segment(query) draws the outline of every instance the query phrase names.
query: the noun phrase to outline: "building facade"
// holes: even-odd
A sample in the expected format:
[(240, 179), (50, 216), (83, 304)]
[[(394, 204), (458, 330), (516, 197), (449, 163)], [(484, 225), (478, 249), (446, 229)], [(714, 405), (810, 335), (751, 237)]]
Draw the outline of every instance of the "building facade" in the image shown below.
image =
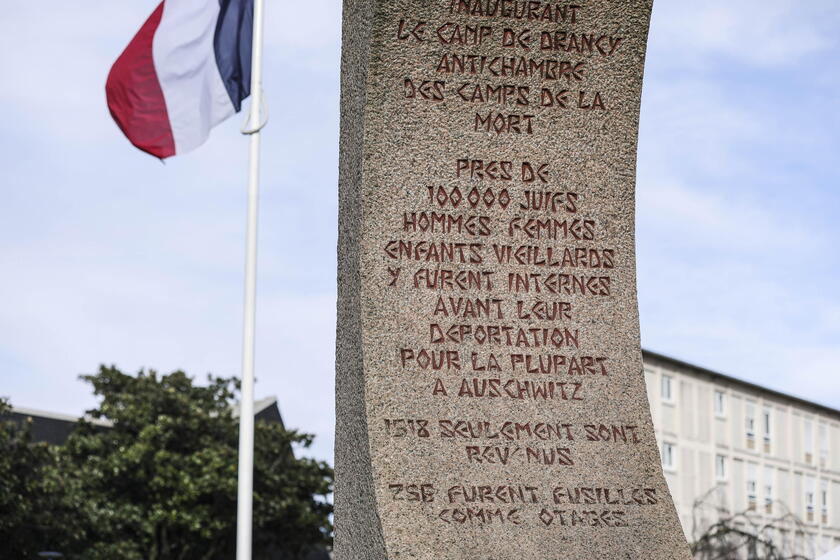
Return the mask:
[(711, 525), (723, 517), (734, 518), (736, 525), (747, 531), (759, 531), (792, 553), (813, 558), (840, 546), (840, 411), (771, 390), (648, 351), (644, 355), (646, 385), (664, 472), (687, 538), (692, 543)]

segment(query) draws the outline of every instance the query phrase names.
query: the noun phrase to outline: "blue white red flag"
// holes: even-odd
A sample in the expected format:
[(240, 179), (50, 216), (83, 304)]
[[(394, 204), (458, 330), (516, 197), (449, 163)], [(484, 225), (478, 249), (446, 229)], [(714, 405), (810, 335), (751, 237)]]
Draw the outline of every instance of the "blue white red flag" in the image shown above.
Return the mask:
[(250, 94), (253, 0), (164, 0), (151, 15), (112, 67), (106, 83), (106, 95), (109, 109), (118, 126), (136, 147), (161, 159), (193, 150), (205, 142), (211, 128), (240, 110), (242, 101)]

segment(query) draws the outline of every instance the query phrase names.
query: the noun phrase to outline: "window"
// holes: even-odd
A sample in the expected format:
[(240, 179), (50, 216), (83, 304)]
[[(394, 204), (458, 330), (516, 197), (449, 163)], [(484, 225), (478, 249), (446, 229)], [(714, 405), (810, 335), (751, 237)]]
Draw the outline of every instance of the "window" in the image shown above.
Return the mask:
[(827, 468), (829, 450), (828, 427), (822, 423), (819, 427), (819, 452), (820, 468)]
[(748, 463), (747, 466), (746, 480), (747, 492), (748, 507), (751, 511), (755, 509), (757, 498), (757, 477), (756, 473), (757, 467), (755, 463)]
[(747, 402), (745, 408), (745, 433), (747, 441), (747, 447), (750, 449), (754, 449), (755, 445), (755, 406), (753, 403)]
[(765, 465), (764, 472), (764, 495), (765, 513), (770, 514), (772, 513), (773, 505), (773, 492), (774, 488), (773, 481), (773, 468)]
[(746, 484), (748, 507), (749, 510), (756, 510), (757, 494), (756, 465), (752, 463), (748, 463), (747, 468), (747, 479)]
[(726, 412), (726, 406), (725, 395), (723, 391), (716, 390), (714, 393), (714, 412), (717, 417), (724, 417)]
[(667, 375), (663, 375), (661, 379), (661, 397), (663, 401), (668, 402), (673, 402), (672, 387), (672, 378)]
[(715, 459), (715, 474), (716, 480), (721, 482), (726, 480), (727, 472), (727, 466), (726, 457), (722, 455), (718, 454)]
[(810, 464), (813, 460), (813, 450), (814, 446), (813, 437), (813, 422), (809, 419), (805, 419), (803, 423), (803, 433), (804, 459), (806, 463)]
[(770, 409), (764, 408), (762, 415), (762, 422), (764, 441), (764, 452), (769, 454), (771, 444), (772, 424), (772, 420), (771, 413)]
[(809, 523), (814, 521), (815, 501), (815, 478), (809, 477), (806, 484), (805, 499), (806, 515), (806, 519)]
[(828, 481), (822, 479), (821, 484), (820, 496), (821, 508), (821, 520), (823, 525), (828, 525), (828, 509), (829, 495), (828, 497), (829, 488)]
[(675, 445), (665, 442), (662, 446), (662, 465), (664, 469), (672, 471), (676, 469)]

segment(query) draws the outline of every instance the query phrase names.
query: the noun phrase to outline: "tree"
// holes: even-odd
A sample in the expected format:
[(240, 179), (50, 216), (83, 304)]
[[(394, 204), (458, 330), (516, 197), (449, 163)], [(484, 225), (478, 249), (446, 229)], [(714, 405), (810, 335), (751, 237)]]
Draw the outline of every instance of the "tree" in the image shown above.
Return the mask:
[(781, 502), (775, 501), (770, 504), (777, 513), (774, 517), (760, 517), (752, 510), (731, 514), (721, 503), (720, 491), (716, 486), (696, 500), (693, 505), (693, 530), (694, 538), (691, 547), (694, 560), (807, 560), (806, 556), (800, 555), (797, 551), (802, 544), (805, 532), (803, 523)]
[[(103, 428), (83, 420), (62, 448), (59, 457), (60, 468), (71, 480), (66, 499), (82, 519), (84, 527), (64, 552), (68, 558), (142, 560), (211, 559), (232, 557), (235, 546), (238, 423), (230, 412), (238, 386), (235, 380), (208, 376), (207, 386), (198, 386), (181, 370), (165, 375), (143, 371), (133, 376), (103, 365), (97, 374), (84, 376), (102, 402), (87, 415), (111, 422), (112, 428)], [(289, 558), (296, 558), (312, 546), (329, 543), (331, 506), (324, 499), (331, 492), (332, 470), (323, 462), (293, 457), (292, 444), (309, 447), (312, 436), (284, 430), (280, 425), (257, 421), (255, 439), (254, 541), (255, 558), (265, 557), (268, 551), (282, 552)]]
[(43, 443), (32, 443), (29, 426), (12, 420), (9, 416), (11, 409), (7, 401), (0, 398), (0, 550), (2, 558), (35, 558), (37, 553), (62, 545), (66, 542), (67, 530), (73, 526), (65, 522), (62, 499), (64, 486), (57, 468), (57, 455), (53, 447)]

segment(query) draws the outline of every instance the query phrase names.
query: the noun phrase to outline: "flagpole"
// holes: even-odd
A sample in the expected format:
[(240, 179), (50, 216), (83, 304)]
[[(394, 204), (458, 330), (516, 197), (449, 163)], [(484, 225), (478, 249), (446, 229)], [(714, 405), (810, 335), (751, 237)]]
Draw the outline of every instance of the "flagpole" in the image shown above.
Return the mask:
[(254, 425), (254, 373), (256, 294), (258, 205), (260, 158), (260, 132), (265, 123), (262, 116), (262, 61), (264, 0), (254, 0), (251, 79), (250, 94), (251, 98), (249, 120), (242, 132), (250, 137), (250, 151), (247, 214), (244, 302), (243, 342), (239, 442), (237, 510), (237, 539), (236, 560), (252, 560)]

